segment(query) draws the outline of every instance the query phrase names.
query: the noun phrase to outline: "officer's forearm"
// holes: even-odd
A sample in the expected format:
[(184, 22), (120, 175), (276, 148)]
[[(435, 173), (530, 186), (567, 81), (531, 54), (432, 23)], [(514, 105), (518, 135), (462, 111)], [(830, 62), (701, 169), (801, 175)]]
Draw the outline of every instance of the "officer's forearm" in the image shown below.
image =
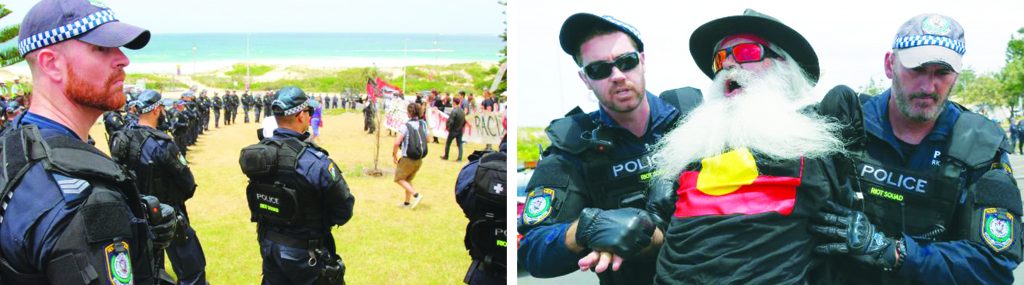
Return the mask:
[(661, 230), (656, 228), (651, 238), (651, 242), (649, 246), (643, 249), (640, 254), (642, 256), (648, 256), (652, 254), (657, 254), (660, 248), (664, 242), (664, 234)]
[(578, 220), (572, 222), (566, 231), (565, 237), (565, 245), (571, 252), (579, 254), (586, 249), (577, 244), (575, 235), (578, 224)]
[(898, 272), (903, 276), (924, 284), (1010, 284), (1014, 278), (1013, 271), (1017, 266), (1016, 262), (1004, 256), (995, 253), (984, 245), (962, 240), (956, 241), (925, 243), (919, 243), (905, 236), (907, 243), (908, 257)]

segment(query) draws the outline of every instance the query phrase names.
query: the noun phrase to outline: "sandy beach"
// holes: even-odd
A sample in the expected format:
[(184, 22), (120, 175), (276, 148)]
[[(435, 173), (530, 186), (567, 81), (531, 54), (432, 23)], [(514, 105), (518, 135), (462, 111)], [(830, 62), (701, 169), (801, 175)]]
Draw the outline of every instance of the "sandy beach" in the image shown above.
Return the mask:
[[(400, 76), (404, 66), (423, 65), (444, 65), (464, 63), (477, 63), (487, 66), (496, 64), (496, 62), (444, 59), (429, 59), (415, 58), (409, 59), (329, 57), (327, 58), (278, 59), (264, 59), (249, 61), (254, 65), (270, 65), (276, 67), (271, 71), (252, 79), (256, 82), (266, 82), (284, 79), (301, 77), (304, 75), (292, 71), (297, 70), (337, 70), (360, 67), (377, 67), (383, 72), (396, 76)], [(233, 66), (244, 62), (223, 60), (225, 61), (182, 62), (181, 63), (167, 62), (132, 63), (124, 69), (127, 74), (153, 74), (173, 77), (191, 86), (198, 86), (200, 90), (206, 90), (223, 94), (224, 89), (208, 87), (191, 79), (190, 74), (217, 74), (231, 70)], [(9, 82), (16, 78), (24, 80), (31, 80), (31, 73), (26, 63), (22, 62), (16, 65), (0, 68), (0, 81)], [(169, 97), (178, 98), (185, 90), (176, 91), (165, 91), (163, 95)], [(175, 76), (178, 72), (180, 67), (180, 76)], [(136, 82), (125, 82), (125, 84), (133, 84)]]

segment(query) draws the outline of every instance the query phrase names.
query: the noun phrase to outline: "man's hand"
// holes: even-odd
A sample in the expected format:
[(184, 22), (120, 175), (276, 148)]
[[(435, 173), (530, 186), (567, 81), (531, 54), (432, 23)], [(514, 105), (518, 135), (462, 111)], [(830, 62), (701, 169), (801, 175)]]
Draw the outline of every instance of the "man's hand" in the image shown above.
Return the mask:
[(827, 255), (846, 255), (856, 260), (866, 264), (888, 270), (897, 269), (902, 262), (901, 256), (905, 254), (906, 250), (902, 240), (895, 240), (884, 235), (869, 221), (867, 216), (862, 212), (849, 209), (827, 200), (827, 203), (820, 213), (812, 220), (811, 231), (837, 242), (819, 245), (815, 248), (815, 252)]
[(656, 218), (645, 210), (633, 208), (627, 208), (608, 210), (603, 210), (595, 208), (586, 208), (582, 212), (578, 221), (574, 237), (577, 245), (597, 251), (609, 252), (625, 258), (633, 257), (650, 244), (656, 225)]
[(659, 181), (648, 191), (647, 198), (646, 210), (654, 215), (656, 219), (655, 221), (658, 228), (664, 232), (676, 208), (675, 202), (680, 198), (676, 193), (674, 183), (667, 181)]
[(177, 211), (169, 205), (161, 203), (159, 206), (160, 218), (158, 223), (151, 225), (151, 230), (154, 235), (153, 245), (155, 249), (166, 249), (170, 244), (175, 235), (177, 228), (179, 222), (177, 218)]
[(607, 270), (610, 262), (612, 271), (618, 271), (623, 263), (624, 259), (619, 256), (609, 252), (602, 252), (594, 251), (589, 254), (578, 261), (578, 265), (581, 271), (587, 271), (593, 268), (595, 273), (601, 273)]

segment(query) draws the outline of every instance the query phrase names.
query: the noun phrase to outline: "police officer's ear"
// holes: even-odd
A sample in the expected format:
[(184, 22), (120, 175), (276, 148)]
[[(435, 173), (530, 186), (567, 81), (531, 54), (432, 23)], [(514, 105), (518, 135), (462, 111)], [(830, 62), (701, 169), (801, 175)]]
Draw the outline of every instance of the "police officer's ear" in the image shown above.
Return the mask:
[(581, 70), (576, 73), (585, 84), (587, 86), (588, 90), (593, 90), (593, 89), (590, 85), (590, 81), (589, 79), (582, 70)]
[(895, 55), (893, 51), (890, 51), (885, 54), (884, 63), (884, 68), (887, 78), (892, 79), (894, 78), (894, 74), (893, 65), (898, 63), (896, 62)]
[(25, 56), (26, 60), (29, 64), (34, 74), (38, 73), (44, 76), (51, 81), (56, 82), (62, 82), (66, 80), (67, 69), (68, 65), (62, 53), (67, 42), (51, 45), (51, 46), (39, 49), (30, 53)]

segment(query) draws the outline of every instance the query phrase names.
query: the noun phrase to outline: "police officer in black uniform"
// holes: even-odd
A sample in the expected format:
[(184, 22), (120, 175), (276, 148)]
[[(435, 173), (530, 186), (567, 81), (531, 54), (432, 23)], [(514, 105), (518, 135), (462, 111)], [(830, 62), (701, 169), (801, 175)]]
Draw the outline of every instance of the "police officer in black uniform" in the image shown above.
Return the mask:
[(278, 126), (273, 135), (243, 149), (239, 160), (242, 170), (249, 178), (247, 196), (253, 222), (257, 222), (258, 236), (263, 264), (263, 284), (339, 284), (344, 284), (345, 265), (335, 252), (336, 248), (331, 227), (343, 225), (352, 217), (354, 200), (338, 167), (329, 157), (327, 151), (312, 143), (306, 142), (314, 102), (298, 87), (286, 87), (278, 91), (272, 107)]
[(211, 105), (213, 109), (215, 128), (219, 128), (221, 113), (221, 109), (223, 108), (224, 104), (224, 103), (219, 95), (215, 93), (215, 94), (211, 101)]
[[(152, 90), (144, 90), (135, 104), (135, 109), (139, 114), (139, 123), (124, 131), (122, 135), (115, 136), (115, 140), (112, 144), (111, 155), (117, 162), (136, 174), (135, 182), (141, 193), (154, 196), (175, 208), (181, 217), (179, 220), (184, 222), (189, 219), (184, 202), (193, 196), (196, 186), (194, 179), (183, 154), (180, 153), (168, 134), (155, 128), (159, 117), (164, 113), (161, 103), (161, 94)], [(205, 284), (205, 258), (202, 248), (194, 230), (185, 223), (178, 226), (175, 239), (166, 250), (180, 284)], [(162, 252), (156, 253), (157, 268), (164, 268)]]
[(836, 117), (851, 127), (844, 131), (849, 141), (850, 160), (843, 165), (853, 189), (839, 188), (812, 230), (826, 238), (816, 250), (831, 257), (825, 263), (813, 268), (814, 281), (825, 284), (1011, 284), (1014, 278), (1013, 271), (1021, 261), (1021, 195), (1012, 174), (1007, 155), (1011, 148), (1003, 130), (993, 122), (947, 99), (962, 69), (962, 57), (965, 52), (963, 28), (952, 18), (935, 14), (922, 14), (906, 22), (898, 31), (891, 51), (885, 55), (885, 72), (893, 81), (892, 87), (879, 95), (858, 97), (850, 88), (842, 86), (832, 89), (822, 102), (823, 113)]
[(237, 115), (240, 103), (239, 97), (236, 93), (236, 91), (231, 91), (231, 93), (229, 97), (231, 105), (230, 110), (231, 114), (230, 116), (230, 120), (231, 124), (235, 124), (236, 123)]
[(207, 94), (207, 90), (203, 90), (200, 95), (197, 101), (197, 104), (200, 115), (201, 120), (200, 125), (202, 126), (201, 133), (208, 130), (208, 126), (210, 117), (210, 101), (206, 94)]
[[(140, 197), (129, 173), (96, 148), (86, 143), (89, 128), (102, 112), (121, 108), (125, 101), (121, 86), (108, 86), (104, 80), (89, 80), (85, 78), (106, 78), (121, 72), (129, 62), (119, 47), (138, 49), (148, 44), (150, 33), (146, 30), (118, 21), (109, 7), (84, 0), (42, 0), (26, 13), (19, 32), (19, 53), (34, 71), (32, 108), (17, 118), (13, 128), (5, 131), (0, 140), (5, 167), (0, 176), (0, 204), (4, 205), (0, 216), (0, 284), (154, 284), (153, 253), (167, 246), (176, 225), (174, 209), (149, 197)], [(77, 81), (92, 85), (88, 90), (117, 90), (109, 93), (82, 91), (67, 94), (67, 83)], [(66, 70), (76, 67), (95, 71), (88, 74), (72, 74)], [(77, 58), (58, 65), (53, 64), (59, 58)], [(59, 106), (46, 102), (67, 102)], [(65, 31), (57, 35), (49, 33), (56, 30)], [(94, 62), (97, 66), (82, 66)]]
[(249, 117), (249, 113), (254, 104), (254, 100), (252, 96), (247, 91), (242, 95), (241, 100), (241, 102), (243, 107), (244, 117), (244, 123), (249, 123), (250, 121)]
[(255, 114), (255, 121), (256, 123), (260, 123), (261, 113), (262, 108), (263, 110), (264, 100), (264, 96), (262, 95), (254, 95), (255, 97), (253, 101), (253, 106)]
[(264, 113), (268, 115), (268, 116), (272, 114), (271, 105), (275, 98), (273, 92), (268, 91), (264, 96), (264, 103), (263, 105)]
[(224, 103), (224, 125), (232, 125), (233, 108), (234, 104), (232, 95), (231, 91), (225, 91), (225, 95), (223, 99)]
[[(665, 92), (660, 99), (644, 89), (644, 44), (634, 28), (612, 17), (580, 13), (569, 17), (563, 24), (560, 34), (561, 47), (582, 67), (581, 77), (599, 100), (601, 109), (590, 113), (578, 112), (552, 122), (547, 129), (552, 145), (547, 149), (527, 187), (529, 194), (518, 227), (521, 236), (518, 252), (519, 266), (537, 277), (552, 277), (567, 274), (579, 269), (578, 262), (582, 257), (599, 258), (596, 268), (602, 284), (645, 284), (653, 281), (657, 248), (660, 244), (661, 231), (655, 228), (658, 217), (644, 210), (649, 181), (654, 175), (651, 153), (658, 140), (672, 128), (689, 106), (700, 100), (699, 92), (692, 88)], [(605, 269), (609, 260), (621, 257), (626, 260), (617, 271)], [(619, 91), (627, 92), (629, 100), (620, 99)]]

